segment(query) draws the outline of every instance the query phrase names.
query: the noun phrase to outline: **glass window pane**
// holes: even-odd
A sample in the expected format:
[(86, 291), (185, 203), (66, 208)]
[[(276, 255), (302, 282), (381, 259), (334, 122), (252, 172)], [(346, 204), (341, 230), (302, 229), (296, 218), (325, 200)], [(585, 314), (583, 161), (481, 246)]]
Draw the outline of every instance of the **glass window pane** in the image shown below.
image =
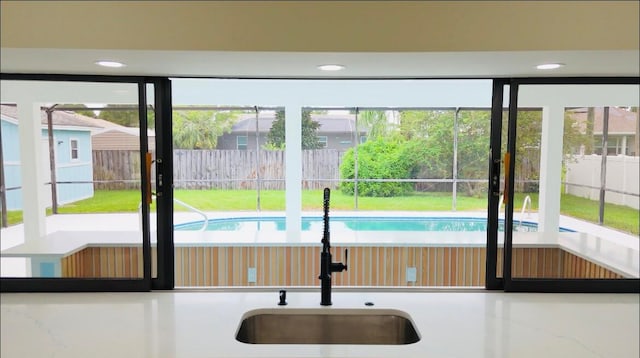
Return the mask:
[(5, 177), (8, 185), (6, 202), (10, 226), (2, 228), (2, 277), (109, 278), (139, 278), (143, 277), (142, 242), (139, 210), (141, 206), (140, 178), (141, 168), (139, 144), (138, 85), (129, 83), (55, 82), (42, 81), (2, 81), (2, 140)]
[(487, 195), (488, 185), (487, 181), (488, 175), (488, 169), (487, 160), (489, 151), (490, 131), (490, 116), (491, 112), (488, 110), (459, 110), (457, 117), (457, 126), (456, 151), (457, 149), (456, 162), (457, 177), (456, 186), (456, 208), (459, 210), (465, 210), (465, 205), (470, 201), (475, 201), (475, 199), (486, 199)]
[[(516, 180), (524, 178), (524, 184), (537, 186), (534, 193), (529, 194), (526, 187), (516, 187), (516, 199), (514, 203), (513, 264), (513, 278), (544, 278), (567, 279), (576, 278), (601, 279), (640, 278), (637, 255), (628, 255), (629, 250), (637, 250), (638, 226), (638, 192), (637, 157), (624, 154), (632, 152), (633, 145), (629, 146), (627, 141), (633, 141), (637, 131), (637, 113), (632, 109), (638, 105), (638, 85), (531, 85), (520, 87), (519, 103), (521, 107), (541, 107), (541, 131), (537, 132), (530, 127), (525, 113), (532, 115), (537, 112), (520, 111), (518, 118), (518, 148), (526, 160), (516, 161)], [(528, 206), (519, 207), (523, 195), (530, 195), (534, 212), (527, 220)], [(527, 156), (527, 148), (539, 153), (539, 162), (535, 165), (535, 158)], [(541, 232), (534, 236), (525, 231), (528, 221), (536, 225), (530, 229)], [(545, 245), (536, 244), (536, 240), (543, 240)], [(540, 210), (536, 213), (536, 200)]]
[[(306, 211), (322, 212), (322, 189), (327, 188), (332, 189), (332, 211), (354, 210), (355, 204), (353, 197), (345, 194), (345, 190), (352, 185), (354, 164), (353, 156), (356, 127), (356, 115), (352, 109), (303, 109), (304, 116), (309, 116), (303, 122), (303, 126), (301, 134), (303, 142), (302, 175), (302, 208)], [(306, 138), (306, 143), (310, 142), (314, 145), (305, 144), (305, 136), (316, 135), (317, 143)], [(309, 225), (303, 221), (303, 230), (308, 229)]]
[[(184, 286), (318, 286), (323, 188), (331, 188), (331, 225), (333, 262), (345, 262), (345, 249), (349, 249), (349, 271), (332, 275), (334, 286), (484, 286), (486, 227), (486, 195), (466, 195), (468, 186), (479, 192), (487, 180), (488, 136), (480, 133), (488, 124), (488, 117), (463, 108), (476, 108), (489, 112), (491, 81), (317, 81), (237, 80), (232, 81), (175, 79), (174, 105), (203, 105), (204, 98), (225, 98), (231, 103), (283, 104), (279, 108), (257, 106), (258, 117), (250, 120), (240, 135), (247, 136), (247, 151), (252, 151), (252, 128), (257, 128), (259, 153), (255, 175), (258, 188), (247, 186), (247, 191), (256, 189), (259, 206), (255, 213), (233, 209), (231, 205), (255, 204), (254, 197), (244, 197), (240, 189), (210, 192), (211, 205), (230, 201), (226, 211), (203, 210), (209, 217), (208, 231), (200, 234), (199, 227), (176, 226), (176, 285)], [(238, 174), (248, 162), (236, 160), (231, 163), (211, 162), (211, 168), (230, 167)], [(285, 143), (300, 140), (302, 153), (292, 153)], [(288, 227), (289, 214), (301, 216), (301, 227)], [(285, 193), (285, 179), (299, 180), (299, 187)], [(464, 151), (455, 167), (456, 135)], [(462, 128), (456, 133), (456, 108), (462, 108)], [(289, 134), (293, 120), (300, 120), (300, 128)], [(455, 208), (454, 184), (462, 194)], [(373, 107), (350, 107), (349, 101), (368, 104)], [(236, 150), (239, 141), (233, 136), (230, 149)], [(300, 162), (285, 163), (285, 158), (300, 158)], [(477, 139), (478, 146), (471, 149), (471, 139)], [(227, 134), (221, 134), (217, 143), (223, 143)], [(387, 99), (396, 97), (395, 106)], [(299, 205), (301, 212), (290, 212)]]

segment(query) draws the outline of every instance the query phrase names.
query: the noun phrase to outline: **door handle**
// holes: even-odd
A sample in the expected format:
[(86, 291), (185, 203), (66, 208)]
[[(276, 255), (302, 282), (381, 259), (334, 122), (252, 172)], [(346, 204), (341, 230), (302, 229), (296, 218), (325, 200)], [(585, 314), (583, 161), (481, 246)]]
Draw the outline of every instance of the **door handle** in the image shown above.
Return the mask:
[(503, 204), (508, 206), (509, 202), (509, 195), (511, 190), (510, 185), (510, 156), (511, 158), (510, 152), (506, 152), (504, 156), (505, 174), (505, 182), (503, 198)]
[(146, 177), (146, 181), (145, 185), (147, 190), (146, 191), (145, 200), (146, 204), (150, 205), (152, 202), (152, 197), (151, 174), (151, 167), (153, 162), (152, 158), (152, 154), (148, 151), (145, 155), (145, 163)]

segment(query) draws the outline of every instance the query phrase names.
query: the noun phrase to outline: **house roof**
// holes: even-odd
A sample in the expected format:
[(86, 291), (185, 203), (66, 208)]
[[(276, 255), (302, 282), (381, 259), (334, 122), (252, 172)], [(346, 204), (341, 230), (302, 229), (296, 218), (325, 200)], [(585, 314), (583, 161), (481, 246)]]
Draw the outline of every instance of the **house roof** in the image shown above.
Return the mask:
[[(337, 133), (352, 132), (355, 128), (355, 115), (347, 114), (312, 114), (311, 118), (321, 124), (317, 131), (320, 133)], [(255, 115), (245, 115), (232, 127), (231, 132), (248, 132), (255, 131), (256, 126)], [(275, 120), (275, 114), (261, 114), (258, 119), (258, 132), (268, 132)]]
[[(53, 111), (52, 116), (52, 125), (60, 126), (87, 127), (91, 129), (124, 127), (119, 125), (102, 119), (89, 117), (70, 111)], [(16, 121), (18, 116), (17, 106), (15, 105), (2, 104), (0, 107), (1, 114)], [(41, 112), (41, 123), (46, 126), (47, 123), (47, 114), (43, 109)]]
[[(638, 114), (619, 107), (609, 107), (609, 116), (608, 133), (615, 134), (633, 134), (636, 132), (636, 128), (638, 121)], [(594, 134), (602, 134), (603, 130), (604, 107), (596, 107), (594, 111)], [(587, 114), (587, 108), (584, 107), (571, 110), (573, 118), (579, 123), (581, 128), (586, 128)]]
[[(118, 132), (123, 133), (134, 136), (139, 136), (141, 130), (137, 127), (133, 127), (117, 126), (118, 127), (113, 127), (105, 128), (101, 130), (94, 132), (94, 135), (98, 135), (110, 132)], [(150, 137), (155, 137), (155, 133), (153, 130), (149, 129), (147, 131), (147, 136)]]

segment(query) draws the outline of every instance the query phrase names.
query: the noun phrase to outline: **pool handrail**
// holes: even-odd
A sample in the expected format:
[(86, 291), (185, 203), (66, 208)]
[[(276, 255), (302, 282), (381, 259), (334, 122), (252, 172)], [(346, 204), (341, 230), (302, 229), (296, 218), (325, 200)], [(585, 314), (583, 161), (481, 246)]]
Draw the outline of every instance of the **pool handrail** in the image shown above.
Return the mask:
[[(205, 231), (208, 225), (208, 218), (207, 214), (200, 210), (178, 199), (174, 198), (173, 197), (173, 201), (178, 204), (200, 215), (204, 218), (202, 226), (198, 231)], [(138, 208), (140, 230), (142, 230), (142, 202), (140, 202)], [(152, 196), (155, 197), (155, 195)]]
[(524, 200), (520, 215), (519, 222), (519, 227), (521, 227), (524, 216), (525, 210), (527, 206), (527, 203), (529, 209), (527, 213), (527, 218), (529, 218), (531, 213), (531, 208), (532, 204), (531, 201), (531, 197), (528, 195), (527, 195)]
[[(525, 210), (527, 207), (527, 203), (528, 205), (527, 218), (529, 218), (531, 214), (532, 206), (531, 198), (528, 194), (523, 201), (523, 204), (518, 222), (518, 229), (522, 226)], [(498, 214), (502, 210), (503, 204), (504, 203), (501, 199), (499, 203)]]
[(202, 211), (182, 201), (175, 198), (174, 197), (173, 201), (178, 204), (200, 215), (204, 218), (202, 227), (197, 231), (205, 231), (207, 227), (208, 223), (208, 216)]

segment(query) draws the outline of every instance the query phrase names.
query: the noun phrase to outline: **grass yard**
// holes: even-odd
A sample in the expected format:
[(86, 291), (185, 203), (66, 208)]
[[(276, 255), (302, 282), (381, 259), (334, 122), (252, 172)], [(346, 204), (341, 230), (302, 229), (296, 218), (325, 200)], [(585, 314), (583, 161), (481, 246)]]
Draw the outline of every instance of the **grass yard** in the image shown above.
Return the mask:
[[(210, 211), (218, 211), (227, 210), (236, 211), (257, 210), (257, 201), (255, 191), (251, 190), (211, 190), (205, 191), (183, 190), (176, 190), (174, 194), (176, 198), (189, 204), (201, 210)], [(452, 207), (452, 199), (449, 193), (418, 193), (410, 196), (385, 198), (373, 197), (359, 197), (357, 207), (361, 210), (424, 211), (449, 211)], [(262, 190), (260, 201), (262, 210), (271, 211), (285, 211), (285, 191), (267, 190)], [(303, 190), (302, 195), (302, 209), (306, 211), (322, 210), (323, 190)], [(331, 194), (331, 210), (355, 210), (355, 203), (353, 196), (345, 195), (335, 189)], [(486, 209), (486, 198), (474, 198), (458, 197), (457, 210), (470, 211)], [(176, 205), (176, 210), (186, 210)]]
[[(203, 211), (252, 211), (257, 209), (257, 198), (254, 190), (175, 190), (175, 198)], [(358, 206), (359, 210), (392, 211), (450, 211), (452, 207), (451, 193), (416, 193), (408, 196), (387, 198), (371, 197), (359, 197)], [(140, 192), (131, 190), (95, 191), (95, 197), (59, 207), (59, 213), (90, 213), (137, 212), (140, 201)], [(625, 206), (605, 204), (605, 226), (637, 235), (639, 234), (640, 211)], [(563, 194), (561, 198), (561, 214), (596, 223), (598, 219), (598, 202), (589, 199)], [(262, 190), (260, 199), (262, 211), (285, 211), (285, 191)], [(457, 211), (481, 211), (487, 208), (487, 197), (472, 197), (458, 196), (456, 206)], [(302, 194), (302, 208), (306, 211), (322, 211), (322, 190), (304, 190)], [(343, 195), (338, 189), (331, 192), (331, 211), (355, 210), (354, 196)], [(514, 202), (516, 215), (520, 213), (526, 194), (516, 192)], [(10, 225), (22, 222), (22, 213), (18, 211), (8, 211), (8, 220)], [(538, 195), (531, 193), (532, 211), (537, 211)], [(177, 203), (174, 207), (176, 211), (187, 211)], [(153, 203), (151, 210), (156, 210)]]
[[(639, 230), (640, 222), (640, 211), (624, 206), (612, 204), (605, 204), (604, 213), (604, 226), (616, 228), (621, 231), (632, 233), (636, 235), (640, 234)], [(585, 198), (569, 195), (563, 195), (561, 202), (561, 213), (587, 221), (597, 223), (599, 216), (599, 206), (597, 202)]]
[(133, 190), (96, 190), (93, 197), (91, 198), (64, 205), (58, 207), (59, 214), (80, 213), (102, 213), (125, 212), (137, 212), (141, 199), (141, 192)]

